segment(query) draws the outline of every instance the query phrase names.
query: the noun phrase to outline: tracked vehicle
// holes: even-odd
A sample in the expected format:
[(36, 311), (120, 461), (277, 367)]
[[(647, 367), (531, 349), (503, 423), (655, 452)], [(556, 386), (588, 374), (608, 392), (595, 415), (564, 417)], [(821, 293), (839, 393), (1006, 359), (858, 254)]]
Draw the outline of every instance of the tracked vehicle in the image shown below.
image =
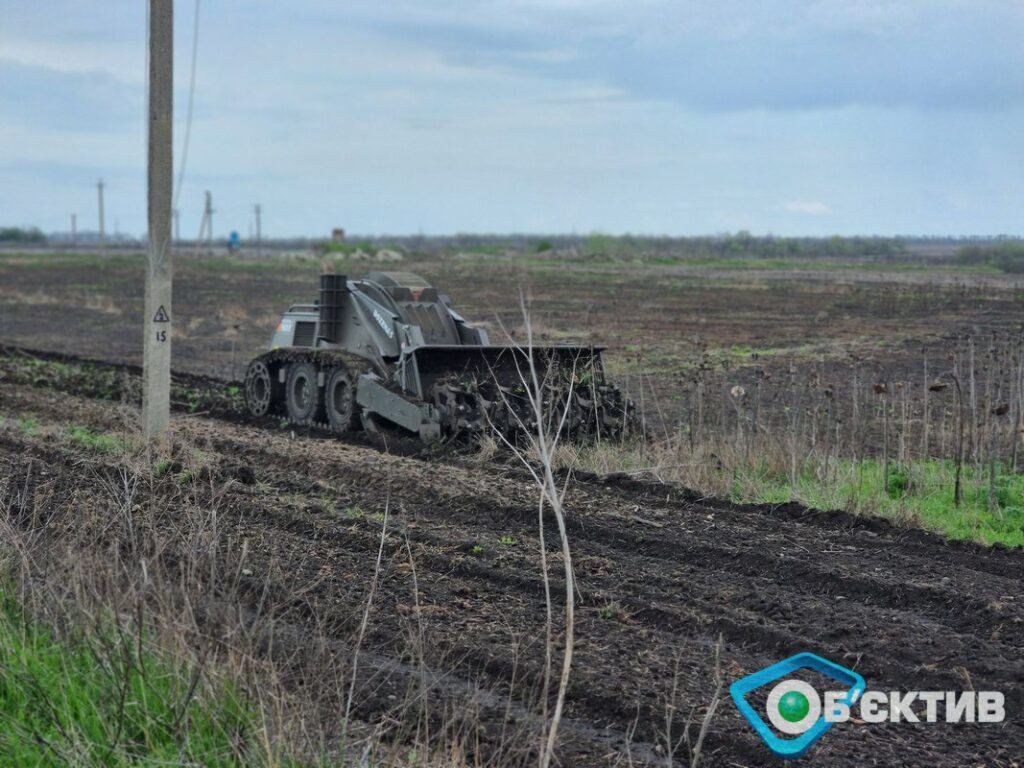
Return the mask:
[(498, 433), (511, 441), (536, 428), (536, 418), (528, 396), (531, 390), (530, 355), (543, 395), (543, 417), (572, 437), (619, 437), (633, 427), (633, 405), (605, 380), (600, 348), (568, 345), (523, 347), (491, 344), (485, 329), (471, 325), (453, 309), (451, 299), (417, 275), (406, 272), (372, 272), (358, 280), (332, 274), (321, 275), (318, 302), (292, 305), (284, 314), (270, 342), (270, 349), (249, 363), (245, 379), (245, 396), (249, 410), (255, 417), (278, 412), (294, 425), (317, 425), (339, 434), (361, 429), (377, 432), (390, 430), (416, 436), (424, 442), (475, 438)]

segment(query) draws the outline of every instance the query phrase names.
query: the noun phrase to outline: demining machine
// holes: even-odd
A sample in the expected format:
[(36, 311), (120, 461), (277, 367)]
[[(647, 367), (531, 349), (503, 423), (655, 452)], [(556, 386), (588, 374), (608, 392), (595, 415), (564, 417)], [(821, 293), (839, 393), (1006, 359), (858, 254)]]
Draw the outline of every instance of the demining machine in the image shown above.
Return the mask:
[(376, 433), (391, 431), (418, 437), (423, 442), (477, 440), (486, 433), (511, 442), (538, 429), (538, 411), (545, 427), (574, 439), (615, 439), (634, 429), (633, 404), (605, 379), (600, 347), (572, 345), (491, 344), (484, 328), (470, 324), (453, 308), (451, 299), (418, 275), (407, 272), (371, 272), (359, 280), (336, 274), (321, 274), (318, 302), (290, 306), (280, 320), (267, 351), (250, 362), (245, 375), (245, 398), (251, 415), (281, 414), (293, 425), (322, 427), (338, 434), (361, 429)]

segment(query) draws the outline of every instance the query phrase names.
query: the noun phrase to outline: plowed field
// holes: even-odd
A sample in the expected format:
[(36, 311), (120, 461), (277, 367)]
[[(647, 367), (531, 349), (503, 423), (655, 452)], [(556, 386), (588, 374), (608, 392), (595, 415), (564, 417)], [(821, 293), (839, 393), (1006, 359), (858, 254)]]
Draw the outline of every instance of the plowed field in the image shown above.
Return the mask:
[[(573, 558), (579, 585), (576, 654), (558, 755), (561, 765), (588, 766), (666, 761), (666, 722), (677, 739), (691, 714), (698, 724), (714, 693), (714, 657), (719, 638), (725, 684), (799, 651), (812, 651), (858, 671), (872, 688), (887, 690), (1000, 690), (1006, 694), (1007, 721), (1001, 725), (850, 723), (835, 726), (803, 763), (821, 766), (1012, 766), (1024, 756), (1024, 552), (947, 542), (933, 535), (839, 513), (810, 511), (796, 506), (741, 506), (697, 498), (682, 488), (610, 478), (579, 477), (570, 483), (566, 503)], [(282, 429), (274, 422), (256, 423), (214, 407), (174, 416), (174, 433), (205, 451), (210, 473), (204, 491), (226, 525), (247, 541), (250, 554), (242, 591), (244, 607), (257, 612), (269, 593), (303, 587), (304, 600), (279, 618), (278, 643), (298, 647), (315, 632), (327, 638), (326, 652), (350, 655), (384, 533), (383, 564), (357, 676), (356, 715), (367, 723), (388, 715), (412, 685), (427, 688), (432, 710), (471, 722), (480, 759), (519, 740), (528, 754), (544, 662), (545, 599), (541, 575), (537, 493), (528, 474), (505, 460), (485, 461), (452, 455), (392, 455), (375, 446)], [(56, 430), (69, 423), (116, 433), (133, 417), (115, 391), (84, 398), (42, 375), (33, 380), (7, 358), (0, 361), (0, 472), (22, 493), (42, 483), (70, 502), (118, 470), (116, 458), (69, 443)], [(757, 766), (777, 764), (725, 694), (704, 743), (705, 766)], [(560, 595), (557, 531), (550, 520), (545, 532), (554, 596)], [(145, 486), (142, 495), (175, 494), (177, 482), (168, 475)], [(39, 428), (21, 429), (16, 420), (31, 417)], [(419, 637), (417, 656), (409, 655), (410, 636)], [(563, 629), (555, 618), (556, 660)], [(130, 391), (130, 372), (117, 378)]]

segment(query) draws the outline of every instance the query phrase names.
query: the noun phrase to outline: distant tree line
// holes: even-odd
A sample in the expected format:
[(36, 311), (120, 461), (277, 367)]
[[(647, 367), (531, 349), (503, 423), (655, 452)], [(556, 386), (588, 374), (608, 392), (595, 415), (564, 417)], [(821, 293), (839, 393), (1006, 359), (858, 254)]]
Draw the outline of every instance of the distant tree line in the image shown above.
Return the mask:
[(736, 233), (712, 236), (679, 238), (653, 238), (628, 235), (616, 236), (593, 234), (585, 237), (577, 248), (585, 254), (599, 256), (662, 255), (680, 258), (816, 259), (823, 258), (846, 259), (892, 260), (905, 257), (907, 252), (904, 242), (897, 238), (861, 237), (800, 238), (767, 236), (757, 237), (744, 230)]
[(400, 246), (410, 253), (437, 254), (455, 250), (484, 254), (570, 252), (582, 257), (621, 258), (719, 259), (723, 258), (806, 259), (831, 258), (837, 259), (902, 260), (913, 257), (900, 237), (792, 237), (756, 236), (748, 232), (741, 232), (704, 236), (681, 237), (594, 233), (577, 235), (555, 234), (537, 235), (515, 234), (467, 234), (420, 236), (381, 236), (364, 238), (377, 245), (391, 247)]
[(994, 245), (965, 245), (957, 250), (957, 259), (961, 264), (992, 266), (1009, 273), (1024, 273), (1024, 243), (1017, 241), (1004, 241)]
[(25, 228), (17, 227), (0, 227), (0, 242), (23, 243), (46, 243), (46, 236), (36, 227)]

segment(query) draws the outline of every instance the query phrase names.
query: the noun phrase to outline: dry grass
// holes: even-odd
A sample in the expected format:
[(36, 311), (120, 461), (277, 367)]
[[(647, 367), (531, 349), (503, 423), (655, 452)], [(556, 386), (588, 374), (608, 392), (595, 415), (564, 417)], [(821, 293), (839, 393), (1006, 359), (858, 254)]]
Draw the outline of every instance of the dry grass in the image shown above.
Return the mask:
[[(855, 364), (846, 372), (822, 364), (808, 371), (791, 364), (787, 375), (771, 377), (763, 370), (744, 376), (704, 361), (681, 387), (671, 422), (653, 387), (643, 387), (631, 394), (648, 424), (644, 437), (626, 442), (600, 441), (590, 445), (560, 445), (553, 459), (562, 472), (574, 468), (602, 475), (614, 473), (681, 484), (701, 494), (743, 502), (797, 501), (813, 507), (884, 516), (901, 525), (925, 525), (955, 537), (1020, 546), (1024, 539), (1024, 503), (1017, 497), (1024, 480), (1024, 335), (1013, 333), (957, 338), (939, 363), (922, 354), (919, 372), (907, 372), (898, 380), (879, 380), (869, 366)], [(962, 463), (964, 487), (962, 501), (954, 492), (957, 463)], [(950, 384), (962, 383), (963, 399)]]

